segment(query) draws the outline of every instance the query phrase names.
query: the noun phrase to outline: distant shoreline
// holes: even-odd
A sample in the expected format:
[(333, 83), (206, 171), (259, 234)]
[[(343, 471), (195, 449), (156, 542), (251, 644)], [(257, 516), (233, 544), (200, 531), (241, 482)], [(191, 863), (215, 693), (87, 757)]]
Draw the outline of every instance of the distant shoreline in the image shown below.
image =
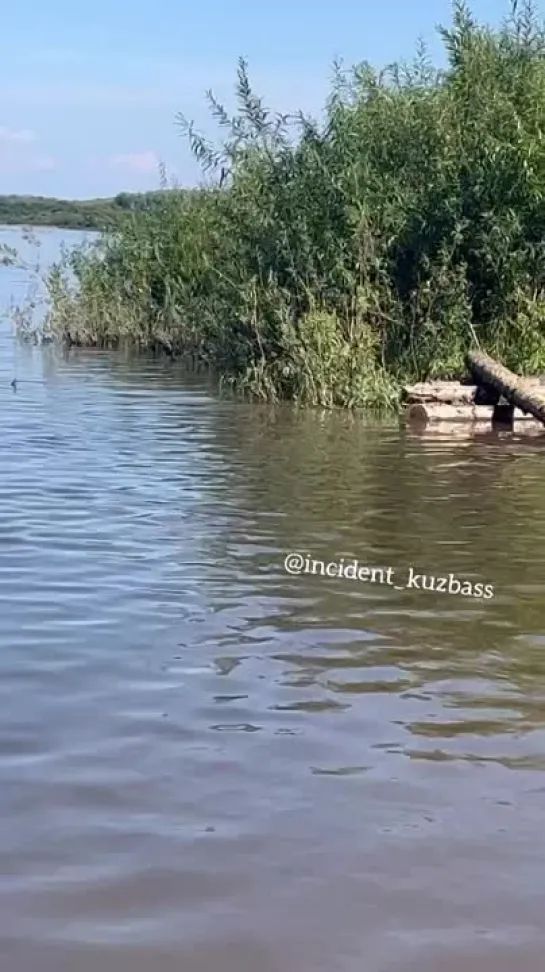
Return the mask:
[(163, 198), (164, 191), (145, 193), (120, 193), (116, 197), (84, 200), (66, 200), (53, 197), (6, 195), (0, 195), (0, 226), (47, 228), (99, 231), (110, 228), (129, 212), (150, 208)]
[(87, 229), (79, 227), (63, 226), (47, 223), (36, 223), (22, 222), (4, 223), (0, 222), (0, 234), (7, 233), (12, 233), (15, 231), (26, 231), (41, 230), (39, 231), (49, 230), (53, 231), (62, 230), (78, 233), (79, 232), (98, 233), (100, 231), (93, 228)]

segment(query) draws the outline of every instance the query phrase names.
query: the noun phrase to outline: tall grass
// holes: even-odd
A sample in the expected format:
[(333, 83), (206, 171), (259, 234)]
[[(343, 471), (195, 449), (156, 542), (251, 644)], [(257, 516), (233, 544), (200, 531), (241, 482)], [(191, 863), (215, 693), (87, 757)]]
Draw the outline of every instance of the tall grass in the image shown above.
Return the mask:
[(477, 23), (465, 3), (457, 0), (450, 28), (439, 29), (448, 59), (446, 69), (436, 70), (421, 45), (412, 63), (392, 65), (377, 73), (367, 62), (348, 70), (337, 64), (323, 122), (271, 114), (251, 89), (245, 61), (238, 62), (237, 113), (233, 118), (209, 93), (210, 108), (224, 136), (218, 146), (209, 144), (179, 115), (178, 122), (209, 179), (197, 191), (170, 190), (152, 212), (130, 213), (117, 230), (103, 235), (97, 248), (68, 258), (77, 286), (68, 283), (67, 264), (56, 267), (50, 278), (51, 327), (69, 341), (109, 347), (124, 343), (195, 356), (240, 386), (266, 399), (287, 398), (324, 405), (383, 406), (394, 404), (401, 380), (458, 376), (466, 350), (475, 341), (516, 370), (545, 371), (545, 33), (530, 3), (515, 2), (499, 30)]

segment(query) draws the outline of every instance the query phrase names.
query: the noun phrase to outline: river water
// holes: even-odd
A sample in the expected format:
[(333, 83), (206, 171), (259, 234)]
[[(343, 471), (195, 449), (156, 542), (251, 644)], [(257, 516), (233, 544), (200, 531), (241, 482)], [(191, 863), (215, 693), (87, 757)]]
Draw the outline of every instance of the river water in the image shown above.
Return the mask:
[[(18, 346), (4, 316), (0, 336), (0, 968), (5, 972), (503, 972), (542, 972), (545, 941), (545, 501), (542, 443), (538, 439), (414, 437), (390, 423), (247, 403), (218, 394), (213, 384), (168, 362)], [(427, 575), (464, 577), (494, 587), (491, 600), (313, 574), (289, 575), (283, 565), (289, 551), (324, 560), (391, 566), (400, 579), (412, 568)], [(20, 271), (0, 270), (0, 303), (21, 297), (26, 283)], [(71, 234), (39, 233), (46, 263)]]

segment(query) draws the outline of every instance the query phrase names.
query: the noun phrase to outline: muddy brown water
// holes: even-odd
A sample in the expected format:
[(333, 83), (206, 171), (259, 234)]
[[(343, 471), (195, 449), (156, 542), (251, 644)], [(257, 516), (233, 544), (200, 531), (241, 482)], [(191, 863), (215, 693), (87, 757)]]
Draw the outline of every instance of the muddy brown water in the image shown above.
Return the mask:
[[(4, 320), (0, 336), (0, 967), (3, 972), (532, 972), (542, 972), (545, 952), (545, 450), (539, 440), (413, 436), (393, 424), (250, 404), (220, 396), (206, 379), (161, 362), (15, 346)], [(323, 560), (391, 566), (402, 579), (411, 567), (430, 576), (454, 575), (495, 588), (489, 600), (285, 571), (283, 558), (291, 551)], [(2, 296), (22, 285), (11, 271), (1, 271)]]

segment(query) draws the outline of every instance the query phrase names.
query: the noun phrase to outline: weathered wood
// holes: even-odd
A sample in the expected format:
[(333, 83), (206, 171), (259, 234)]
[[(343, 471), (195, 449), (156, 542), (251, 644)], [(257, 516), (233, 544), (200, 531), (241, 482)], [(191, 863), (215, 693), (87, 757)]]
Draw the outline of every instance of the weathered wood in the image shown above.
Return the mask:
[(433, 443), (441, 441), (451, 444), (468, 446), (475, 442), (488, 442), (493, 443), (506, 438), (513, 438), (517, 440), (535, 440), (545, 446), (545, 430), (542, 424), (531, 418), (526, 421), (515, 423), (512, 428), (501, 426), (494, 426), (489, 422), (454, 422), (450, 421), (425, 423), (411, 423), (406, 425), (406, 431), (409, 436)]
[(477, 391), (477, 385), (463, 385), (458, 382), (422, 382), (406, 387), (403, 392), (403, 397), (407, 404), (429, 403), (462, 404), (474, 404)]
[(507, 424), (533, 421), (531, 417), (518, 409), (512, 410), (511, 406), (498, 406), (467, 404), (460, 404), (456, 405), (441, 403), (428, 402), (409, 404), (404, 413), (404, 421), (411, 423), (450, 422), (473, 422)]
[(545, 388), (536, 382), (518, 376), (483, 352), (479, 351), (472, 351), (467, 354), (467, 365), (479, 384), (487, 385), (494, 389), (515, 406), (532, 416), (545, 425)]
[[(432, 381), (430, 382), (420, 382), (404, 387), (402, 393), (402, 400), (407, 404), (413, 404), (428, 403), (492, 405), (496, 404), (500, 396), (500, 392), (486, 385), (466, 384), (455, 381)], [(524, 379), (530, 385), (545, 389), (545, 378), (539, 378)]]

